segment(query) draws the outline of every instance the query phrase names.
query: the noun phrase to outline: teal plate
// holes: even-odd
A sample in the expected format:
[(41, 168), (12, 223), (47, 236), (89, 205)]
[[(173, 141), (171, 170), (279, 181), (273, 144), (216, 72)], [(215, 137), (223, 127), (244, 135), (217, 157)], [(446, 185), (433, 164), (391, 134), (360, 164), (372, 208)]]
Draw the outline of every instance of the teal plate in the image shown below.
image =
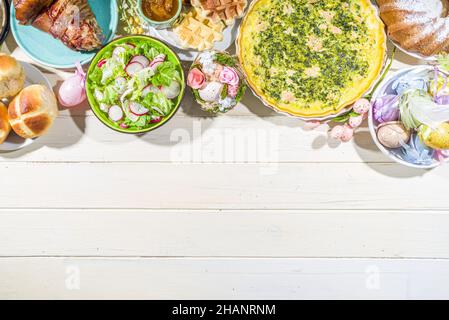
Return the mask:
[[(14, 5), (11, 5), (11, 29), (14, 37), (17, 43), (28, 56), (38, 63), (51, 67), (58, 68), (74, 68), (77, 61), (84, 65), (91, 61), (95, 55), (97, 51), (89, 52), (78, 52), (70, 49), (61, 42), (50, 35), (43, 32), (31, 26), (24, 26), (19, 24), (15, 17)], [(105, 37), (105, 44), (114, 38), (118, 24), (118, 10), (116, 0), (88, 0), (93, 12), (95, 15)]]

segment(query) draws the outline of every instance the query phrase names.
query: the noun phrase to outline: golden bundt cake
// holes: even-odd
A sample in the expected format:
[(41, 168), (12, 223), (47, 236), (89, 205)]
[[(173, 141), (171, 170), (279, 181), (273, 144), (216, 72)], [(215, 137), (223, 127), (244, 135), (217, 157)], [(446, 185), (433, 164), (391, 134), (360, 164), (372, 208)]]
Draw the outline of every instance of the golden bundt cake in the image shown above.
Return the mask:
[(444, 52), (449, 53), (449, 0), (377, 0), (380, 10), (381, 17), (384, 21), (387, 27), (390, 38), (396, 42), (403, 48), (409, 51), (419, 53), (425, 56), (431, 56)]

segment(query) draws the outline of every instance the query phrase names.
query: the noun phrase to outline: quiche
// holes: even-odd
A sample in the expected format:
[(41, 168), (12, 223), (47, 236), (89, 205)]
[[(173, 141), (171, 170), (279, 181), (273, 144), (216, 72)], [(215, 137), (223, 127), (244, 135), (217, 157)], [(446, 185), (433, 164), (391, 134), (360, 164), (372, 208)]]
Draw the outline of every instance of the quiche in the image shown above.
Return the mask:
[(370, 0), (254, 0), (241, 25), (237, 42), (239, 59), (248, 83), (256, 94), (267, 104), (276, 110), (303, 118), (322, 118), (335, 115), (353, 103), (367, 92), (380, 74), (384, 63), (386, 51), (386, 37), (383, 24)]

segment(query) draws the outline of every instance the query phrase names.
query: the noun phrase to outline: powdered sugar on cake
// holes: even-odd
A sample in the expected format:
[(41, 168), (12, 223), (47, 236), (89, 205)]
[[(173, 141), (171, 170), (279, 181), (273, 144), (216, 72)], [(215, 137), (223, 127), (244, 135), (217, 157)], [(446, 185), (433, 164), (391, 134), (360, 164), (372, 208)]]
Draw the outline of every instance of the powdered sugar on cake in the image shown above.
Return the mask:
[(389, 35), (392, 40), (397, 42), (402, 47), (410, 51), (417, 52), (425, 56), (432, 56), (444, 52), (449, 52), (449, 21), (448, 14), (449, 2), (446, 0), (378, 0), (381, 16), (387, 26)]

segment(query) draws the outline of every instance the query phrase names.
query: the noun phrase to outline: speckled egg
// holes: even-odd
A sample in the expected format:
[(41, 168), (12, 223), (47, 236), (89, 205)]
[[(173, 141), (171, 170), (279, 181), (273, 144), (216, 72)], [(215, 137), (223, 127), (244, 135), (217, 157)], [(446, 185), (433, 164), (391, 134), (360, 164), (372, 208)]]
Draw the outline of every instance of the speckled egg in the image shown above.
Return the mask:
[(419, 136), (424, 143), (426, 145), (431, 148), (436, 149), (449, 149), (449, 123), (441, 123), (435, 130), (427, 126), (421, 126), (419, 132)]
[(406, 129), (402, 123), (397, 121), (389, 122), (384, 123), (378, 127), (377, 132), (377, 137), (379, 141), (384, 147), (393, 149), (398, 148), (402, 146), (402, 144), (406, 144), (409, 142), (411, 135), (410, 131)]

